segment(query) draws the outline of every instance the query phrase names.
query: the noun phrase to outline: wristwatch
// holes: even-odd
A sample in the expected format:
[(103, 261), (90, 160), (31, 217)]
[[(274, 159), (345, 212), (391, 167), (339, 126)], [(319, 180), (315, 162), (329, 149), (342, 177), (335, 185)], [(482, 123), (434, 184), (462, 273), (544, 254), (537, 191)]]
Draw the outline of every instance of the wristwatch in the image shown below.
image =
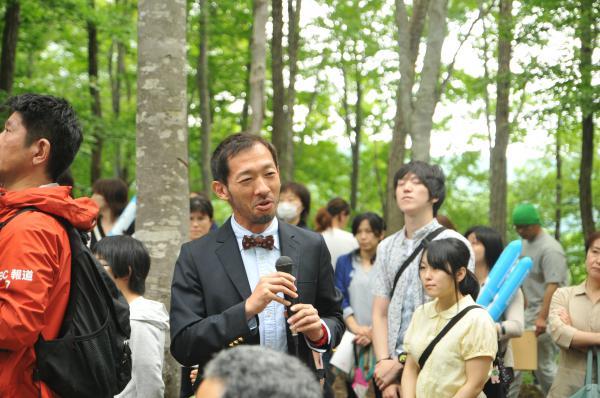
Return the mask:
[(398, 355), (397, 359), (400, 364), (405, 364), (405, 363), (407, 359), (407, 354), (406, 352), (402, 352)]

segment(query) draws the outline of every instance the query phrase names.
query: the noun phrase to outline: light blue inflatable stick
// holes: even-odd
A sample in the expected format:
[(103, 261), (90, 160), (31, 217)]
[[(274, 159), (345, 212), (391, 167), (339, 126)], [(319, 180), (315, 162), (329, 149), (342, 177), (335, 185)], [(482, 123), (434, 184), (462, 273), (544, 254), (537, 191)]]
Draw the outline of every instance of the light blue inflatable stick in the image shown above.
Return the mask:
[(487, 310), (491, 317), (497, 322), (508, 306), (512, 298), (524, 281), (531, 269), (533, 265), (532, 259), (529, 257), (523, 257), (516, 265), (510, 273), (508, 277), (501, 287), (498, 293), (492, 302), (487, 308)]
[(487, 307), (492, 301), (498, 292), (509, 271), (520, 255), (522, 246), (521, 240), (515, 240), (510, 242), (503, 251), (490, 272), (488, 278), (479, 295), (476, 302), (483, 307)]
[(108, 234), (108, 236), (122, 235), (131, 225), (134, 222), (136, 214), (136, 206), (137, 198), (135, 195), (130, 201), (117, 220), (115, 224), (111, 230)]

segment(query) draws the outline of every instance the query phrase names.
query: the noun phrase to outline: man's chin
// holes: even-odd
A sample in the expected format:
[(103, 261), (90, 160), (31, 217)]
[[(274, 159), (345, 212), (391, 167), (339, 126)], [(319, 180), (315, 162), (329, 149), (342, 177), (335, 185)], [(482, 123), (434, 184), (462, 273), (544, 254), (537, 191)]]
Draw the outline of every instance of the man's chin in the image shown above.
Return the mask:
[(253, 223), (255, 224), (262, 225), (270, 223), (273, 220), (275, 216), (275, 214), (267, 214), (259, 216), (258, 216), (254, 218)]

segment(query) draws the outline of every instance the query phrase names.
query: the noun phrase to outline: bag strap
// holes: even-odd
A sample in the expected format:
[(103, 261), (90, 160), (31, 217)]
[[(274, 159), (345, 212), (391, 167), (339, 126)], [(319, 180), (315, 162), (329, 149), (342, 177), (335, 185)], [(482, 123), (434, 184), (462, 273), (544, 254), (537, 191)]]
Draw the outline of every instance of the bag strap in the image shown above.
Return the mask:
[(37, 207), (33, 207), (29, 206), (31, 207), (25, 207), (20, 209), (13, 215), (6, 220), (2, 222), (0, 222), (0, 231), (3, 228), (11, 221), (19, 215), (26, 212), (31, 211), (38, 211)]
[(483, 308), (478, 305), (472, 305), (467, 307), (462, 310), (450, 320), (438, 334), (430, 343), (423, 352), (420, 357), (418, 361), (421, 370), (423, 367), (433, 350), (437, 344), (448, 332), (466, 313), (473, 309), (478, 308)]
[(399, 280), (401, 276), (405, 270), (410, 264), (414, 259), (423, 249), (425, 244), (430, 242), (442, 232), (447, 228), (441, 226), (428, 234), (419, 244), (413, 251), (410, 256), (406, 259), (396, 274), (394, 279), (393, 284), (390, 295), (390, 301), (393, 296)]

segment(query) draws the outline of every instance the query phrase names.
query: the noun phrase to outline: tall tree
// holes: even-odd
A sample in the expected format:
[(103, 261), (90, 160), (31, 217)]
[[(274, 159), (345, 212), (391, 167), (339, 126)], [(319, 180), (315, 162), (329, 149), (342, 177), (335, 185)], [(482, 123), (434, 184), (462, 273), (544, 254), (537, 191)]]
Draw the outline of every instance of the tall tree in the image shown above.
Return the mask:
[(282, 180), (287, 181), (288, 172), (287, 167), (290, 154), (287, 153), (286, 120), (285, 107), (286, 103), (285, 94), (285, 88), (283, 76), (284, 63), (283, 58), (283, 7), (282, 0), (272, 0), (272, 21), (273, 29), (271, 49), (271, 62), (273, 90), (272, 105), (273, 116), (272, 123), (272, 141), (278, 152)]
[[(111, 42), (108, 57), (108, 70), (111, 92), (112, 113), (114, 121), (119, 121), (121, 114), (121, 101), (122, 83), (125, 73), (125, 58), (126, 48), (119, 30)], [(126, 159), (127, 142), (123, 138), (120, 145), (118, 145), (114, 152), (114, 163), (115, 175), (125, 181), (129, 181), (129, 176)], [(127, 8), (127, 0), (115, 0), (115, 12), (119, 17), (116, 23), (121, 23), (127, 20), (125, 11)], [(116, 66), (114, 65), (115, 61), (115, 52), (116, 54)], [(121, 25), (117, 29), (122, 30)]]
[[(344, 85), (342, 102), (344, 113), (344, 121), (346, 128), (346, 133), (350, 141), (351, 146), (352, 160), (350, 204), (353, 211), (357, 209), (357, 201), (360, 159), (359, 156), (360, 152), (361, 136), (363, 120), (362, 113), (362, 103), (363, 97), (360, 67), (355, 55), (355, 64), (352, 66), (355, 68), (356, 96), (356, 101), (354, 105), (354, 112), (351, 111), (348, 96), (350, 81), (347, 70), (348, 66), (344, 65), (344, 62), (341, 63)], [(351, 120), (351, 113), (354, 113), (354, 121)]]
[(296, 91), (295, 87), (298, 71), (298, 57), (300, 46), (300, 26), (299, 24), (302, 0), (287, 0), (288, 18), (288, 57), (289, 79), (287, 90), (285, 96), (286, 101), (285, 116), (285, 135), (286, 155), (283, 166), (284, 180), (289, 181), (293, 180), (294, 170), (294, 108), (296, 101)]
[[(181, 210), (189, 208), (188, 189), (188, 168), (186, 68), (186, 0), (138, 0), (138, 58), (137, 151), (136, 155), (137, 169), (138, 206), (136, 222), (136, 236), (148, 246), (152, 261), (152, 267), (147, 282), (147, 295), (164, 303), (169, 306), (173, 267), (181, 245), (188, 237), (188, 213)], [(165, 352), (164, 378), (166, 387), (165, 397), (176, 397), (179, 393), (179, 367), (170, 355), (167, 341)]]
[(89, 0), (90, 13), (91, 15), (87, 22), (88, 44), (88, 65), (89, 89), (91, 100), (91, 110), (94, 117), (92, 136), (94, 143), (92, 147), (91, 160), (91, 173), (90, 177), (92, 185), (101, 175), (103, 139), (99, 124), (102, 118), (102, 113), (100, 97), (100, 89), (98, 79), (98, 47), (97, 28), (95, 20), (95, 0)]
[(491, 152), (490, 161), (489, 197), (490, 205), (489, 217), (491, 226), (501, 233), (505, 241), (506, 239), (507, 188), (507, 161), (506, 154), (510, 133), (510, 125), (509, 121), (511, 74), (510, 66), (511, 56), (511, 43), (513, 38), (512, 29), (512, 0), (500, 0), (499, 4), (498, 25), (498, 69), (496, 89), (497, 94), (495, 124), (495, 142)]
[(592, 208), (593, 204), (592, 195), (592, 184), (591, 186), (594, 152), (594, 94), (592, 84), (592, 54), (595, 42), (597, 21), (594, 17), (594, 0), (582, 0), (578, 3), (579, 19), (579, 25), (577, 29), (577, 35), (580, 41), (579, 64), (579, 72), (581, 76), (581, 80), (579, 89), (581, 117), (582, 142), (579, 184), (579, 193), (580, 209), (584, 238), (596, 230)]
[(257, 134), (261, 131), (263, 122), (265, 103), (265, 88), (266, 65), (266, 25), (268, 18), (269, 0), (253, 0), (253, 19), (251, 45), (251, 59), (249, 79), (249, 107), (251, 111), (251, 116), (250, 125), (248, 131), (253, 134)]
[(211, 188), (211, 181), (212, 181), (210, 164), (211, 146), (211, 114), (209, 84), (208, 42), (208, 20), (209, 10), (207, 0), (199, 0), (200, 12), (200, 40), (198, 64), (198, 77), (197, 81), (200, 100), (201, 136), (201, 157), (202, 189), (206, 196), (210, 198)]
[[(436, 103), (436, 88), (440, 70), (441, 48), (445, 37), (447, 5), (447, 0), (414, 0), (410, 20), (404, 0), (395, 0), (395, 13), (399, 58), (400, 78), (397, 89), (396, 102), (396, 109), (391, 147), (388, 162), (388, 180), (386, 210), (386, 216), (389, 234), (397, 231), (403, 223), (402, 217), (395, 200), (395, 187), (393, 183), (394, 174), (404, 162), (406, 138), (410, 135), (413, 142), (412, 159), (429, 160), (429, 142), (432, 123), (431, 119)], [(415, 67), (427, 15), (429, 15), (429, 30), (423, 70), (415, 101), (413, 93), (416, 72)]]
[(15, 65), (16, 51), (18, 40), (18, 36), (20, 21), (20, 4), (19, 0), (10, 0), (7, 2), (4, 20), (4, 27), (2, 41), (2, 50), (0, 62), (0, 90), (4, 90), (9, 95), (12, 91)]

